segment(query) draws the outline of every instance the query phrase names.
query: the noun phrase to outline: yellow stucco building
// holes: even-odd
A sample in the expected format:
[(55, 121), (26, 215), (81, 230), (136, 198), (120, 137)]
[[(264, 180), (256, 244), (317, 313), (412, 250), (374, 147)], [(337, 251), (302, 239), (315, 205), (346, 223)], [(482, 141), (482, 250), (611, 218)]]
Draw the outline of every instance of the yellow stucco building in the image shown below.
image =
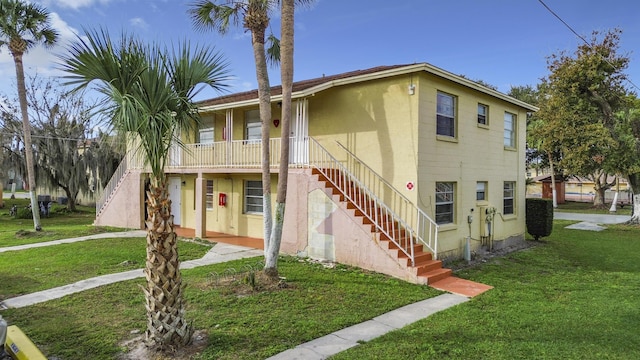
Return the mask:
[[(528, 112), (536, 111), (535, 107), (428, 64), (385, 66), (308, 80), (294, 83), (290, 145), (289, 184), (282, 248), (282, 252), (326, 259), (360, 266), (417, 282), (434, 281), (420, 278), (432, 268), (415, 269), (422, 263), (463, 256), (468, 242), (471, 251), (483, 245), (497, 247), (525, 238), (525, 123)], [(175, 222), (201, 236), (206, 231), (262, 238), (262, 198), (260, 166), (260, 125), (257, 90), (202, 101), (199, 106), (203, 122), (193, 134), (182, 134), (187, 148), (174, 148), (167, 166)], [(99, 202), (96, 223), (132, 227), (142, 227), (144, 174), (140, 161), (130, 154), (112, 194)], [(271, 150), (272, 192), (275, 196), (280, 148), (281, 89), (275, 86), (272, 90)], [(126, 199), (129, 210), (122, 211)]]

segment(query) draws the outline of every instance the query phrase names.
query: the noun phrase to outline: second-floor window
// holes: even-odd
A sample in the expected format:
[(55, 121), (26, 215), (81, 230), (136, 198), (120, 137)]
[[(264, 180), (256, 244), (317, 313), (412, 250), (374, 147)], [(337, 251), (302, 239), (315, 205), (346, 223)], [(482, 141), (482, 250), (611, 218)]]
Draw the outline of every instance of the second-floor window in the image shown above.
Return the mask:
[(488, 125), (488, 106), (480, 103), (478, 105), (477, 123), (481, 125)]
[(437, 92), (437, 125), (436, 134), (446, 136), (455, 137), (456, 98), (454, 96), (441, 92)]
[(212, 144), (214, 141), (214, 126), (213, 119), (209, 118), (203, 118), (199, 126), (198, 135), (198, 143), (203, 144)]
[(504, 146), (506, 147), (515, 148), (516, 144), (516, 115), (505, 111), (504, 120)]
[(245, 111), (245, 140), (261, 140), (261, 126), (260, 115), (259, 110), (251, 110), (249, 111)]

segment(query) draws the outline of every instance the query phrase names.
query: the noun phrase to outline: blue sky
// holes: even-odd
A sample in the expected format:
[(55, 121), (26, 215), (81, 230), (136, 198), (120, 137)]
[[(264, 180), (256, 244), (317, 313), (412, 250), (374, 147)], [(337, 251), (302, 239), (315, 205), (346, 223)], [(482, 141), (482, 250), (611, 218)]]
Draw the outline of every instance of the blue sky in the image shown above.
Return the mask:
[[(300, 80), (382, 65), (427, 62), (456, 74), (462, 74), (472, 79), (480, 79), (496, 86), (504, 93), (513, 85), (534, 85), (547, 74), (546, 56), (561, 50), (573, 51), (581, 41), (536, 0), (316, 0), (314, 5), (296, 12), (295, 63), (294, 80)], [(255, 72), (249, 35), (238, 26), (223, 36), (213, 32), (199, 32), (194, 29), (186, 12), (190, 1), (172, 0), (34, 0), (52, 12), (53, 25), (61, 34), (61, 46), (48, 50), (34, 48), (24, 59), (27, 72), (48, 76), (59, 76), (55, 55), (64, 51), (64, 46), (85, 28), (104, 27), (115, 37), (124, 30), (145, 40), (168, 44), (188, 38), (193, 43), (214, 45), (228, 60), (233, 78), (230, 82), (232, 93), (256, 88)], [(631, 62), (627, 72), (633, 82), (640, 85), (640, 2), (636, 0), (544, 0), (546, 4), (578, 32), (588, 38), (593, 30), (605, 31), (615, 27), (623, 29), (621, 52), (630, 54)], [(7, 50), (3, 48), (0, 53), (0, 92), (14, 96), (15, 69)], [(272, 32), (279, 35), (279, 15), (272, 14)], [(270, 74), (272, 84), (280, 84), (279, 70), (271, 69)], [(198, 100), (219, 95), (211, 91), (202, 91)]]

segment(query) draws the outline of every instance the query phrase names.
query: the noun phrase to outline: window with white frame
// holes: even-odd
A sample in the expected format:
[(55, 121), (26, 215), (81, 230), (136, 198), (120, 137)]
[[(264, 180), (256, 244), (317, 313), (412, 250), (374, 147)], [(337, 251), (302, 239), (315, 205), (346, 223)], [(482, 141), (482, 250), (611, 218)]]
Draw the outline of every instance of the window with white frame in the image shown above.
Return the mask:
[(503, 200), (503, 214), (506, 215), (510, 214), (514, 214), (515, 187), (515, 182), (509, 181), (505, 182), (504, 181)]
[(207, 179), (206, 182), (206, 209), (209, 210), (213, 210), (214, 208), (214, 181), (212, 180)]
[(515, 148), (516, 144), (516, 115), (505, 111), (504, 120), (504, 146), (506, 147)]
[(487, 182), (483, 181), (478, 181), (476, 187), (476, 200), (479, 201), (487, 200)]
[(488, 106), (483, 104), (478, 103), (477, 123), (481, 125), (488, 125)]
[(259, 110), (248, 110), (250, 111), (245, 111), (244, 115), (245, 123), (245, 140), (261, 140), (261, 126), (260, 115)]
[(213, 118), (203, 118), (199, 126), (198, 133), (198, 143), (203, 144), (212, 144), (214, 141), (214, 123)]
[(437, 92), (437, 127), (436, 131), (437, 135), (455, 137), (456, 98), (454, 96), (441, 92)]
[(454, 222), (455, 187), (455, 183), (451, 182), (436, 182), (436, 208), (435, 219), (437, 224), (445, 224)]
[(263, 214), (263, 198), (262, 181), (248, 180), (244, 182), (244, 212), (251, 214)]

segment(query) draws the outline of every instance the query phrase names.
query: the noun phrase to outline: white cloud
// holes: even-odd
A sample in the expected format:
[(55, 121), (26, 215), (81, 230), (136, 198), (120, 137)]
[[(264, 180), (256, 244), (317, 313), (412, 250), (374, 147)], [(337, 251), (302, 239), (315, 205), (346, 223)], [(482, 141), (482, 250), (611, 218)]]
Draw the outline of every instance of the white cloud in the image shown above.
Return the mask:
[(139, 17), (135, 17), (130, 19), (129, 22), (133, 27), (135, 27), (147, 30), (149, 26), (147, 22), (143, 19)]
[(44, 6), (49, 7), (52, 5), (58, 6), (64, 8), (68, 8), (76, 10), (81, 8), (93, 6), (95, 3), (106, 4), (112, 0), (43, 0), (45, 1), (40, 1)]

